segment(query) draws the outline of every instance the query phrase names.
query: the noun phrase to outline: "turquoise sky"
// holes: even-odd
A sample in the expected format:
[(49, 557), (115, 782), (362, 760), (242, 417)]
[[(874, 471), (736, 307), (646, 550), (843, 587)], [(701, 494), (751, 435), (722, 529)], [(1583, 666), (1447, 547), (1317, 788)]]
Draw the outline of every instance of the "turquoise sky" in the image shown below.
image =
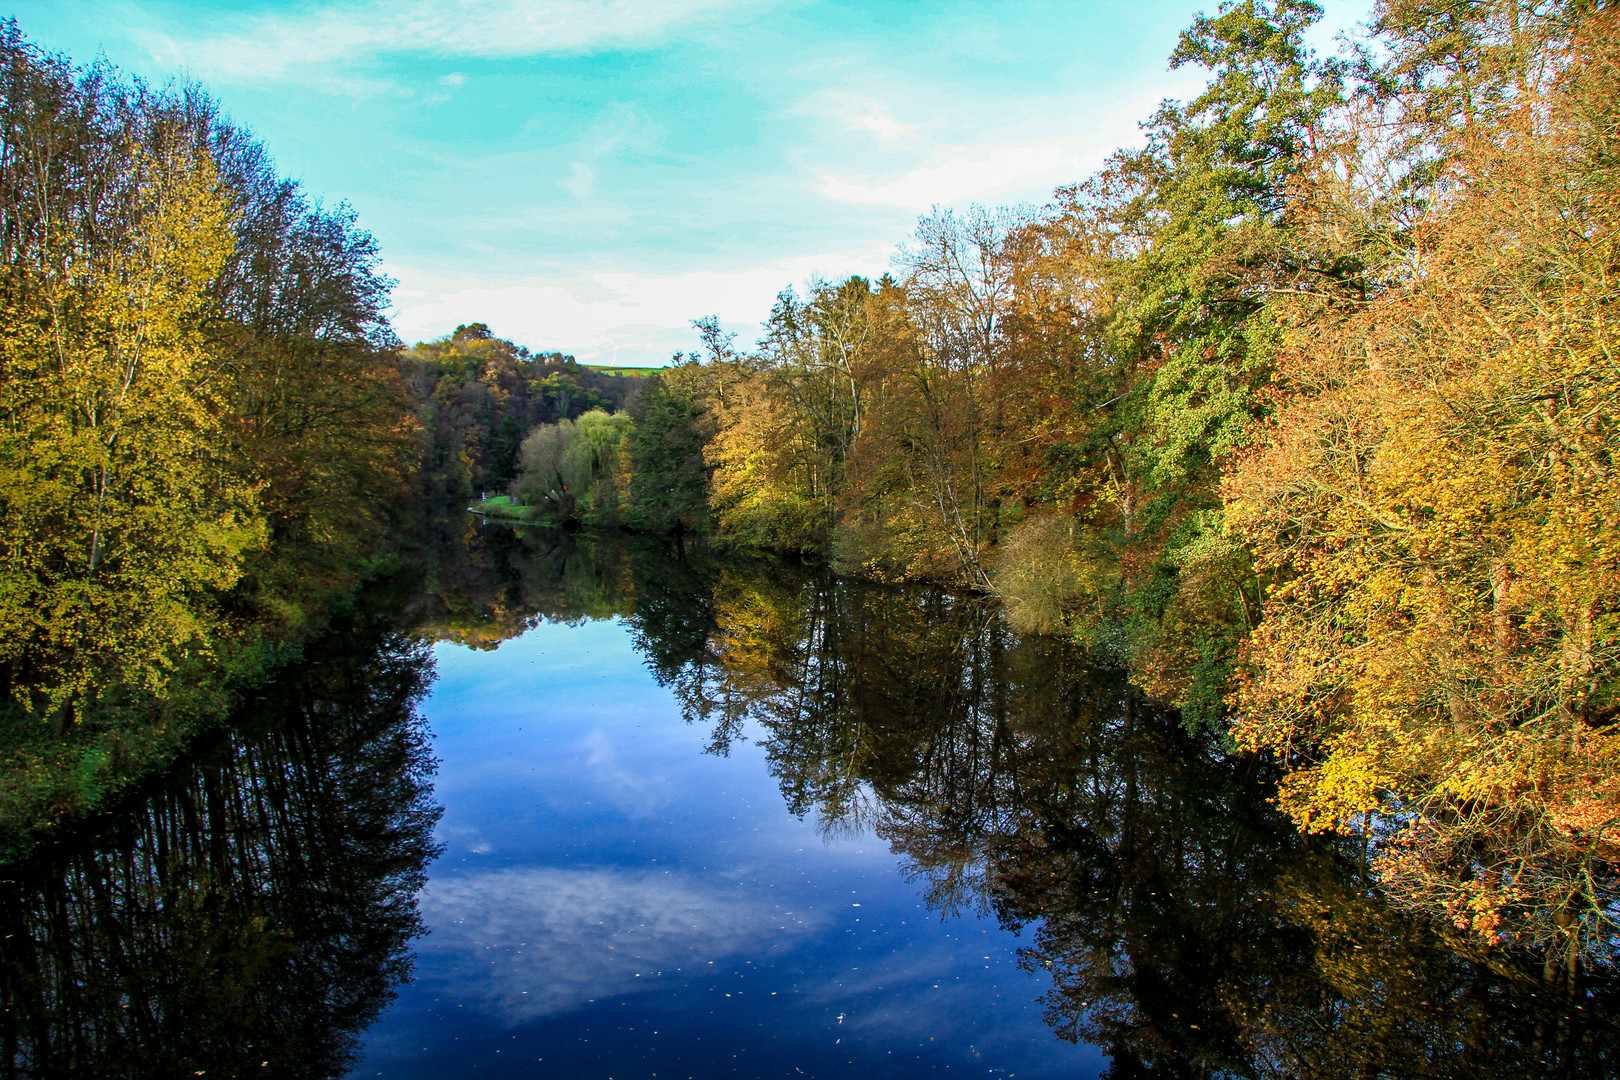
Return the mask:
[[(379, 241), (396, 289), (395, 328), (413, 342), (474, 320), (535, 349), (561, 348), (588, 362), (655, 364), (694, 342), (688, 320), (712, 312), (752, 342), (776, 292), (816, 275), (879, 274), (929, 207), (1044, 201), (1054, 186), (1087, 176), (1114, 147), (1138, 140), (1136, 125), (1162, 97), (1185, 97), (1203, 81), (1198, 71), (1165, 69), (1178, 33), (1202, 5), (1174, 0), (980, 0), (974, 3), (792, 0), (368, 0), (342, 3), (47, 1), (14, 7), (22, 31), (41, 45), (87, 63), (99, 51), (119, 67), (158, 82), (184, 71), (208, 84), (232, 117), (264, 139), (283, 170), (327, 202), (349, 201)], [(1320, 44), (1362, 16), (1366, 4), (1329, 0)]]

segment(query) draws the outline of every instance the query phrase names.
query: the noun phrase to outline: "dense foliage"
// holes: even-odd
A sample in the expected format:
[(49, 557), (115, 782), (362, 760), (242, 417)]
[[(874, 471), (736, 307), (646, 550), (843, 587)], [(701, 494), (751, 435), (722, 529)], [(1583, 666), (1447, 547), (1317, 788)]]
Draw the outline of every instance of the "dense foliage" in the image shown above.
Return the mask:
[(577, 421), (565, 419), (537, 428), (521, 445), (520, 474), (513, 491), (523, 506), (542, 507), (553, 520), (574, 520), (597, 525), (618, 523), (623, 502), (622, 481), (627, 472), (627, 458), (633, 445), (631, 417), (626, 413), (610, 414), (597, 408), (580, 416)]
[(709, 529), (721, 543), (823, 554), (852, 571), (889, 580), (928, 579), (1002, 595), (1017, 626), (1073, 634), (1198, 726), (1277, 756), (1290, 770), (1279, 800), (1301, 828), (1366, 834), (1390, 894), (1494, 940), (1509, 935), (1577, 954), (1613, 944), (1620, 893), (1620, 644), (1613, 305), (1620, 90), (1620, 26), (1605, 5), (1574, 2), (1383, 0), (1362, 39), (1326, 59), (1305, 44), (1320, 10), (1307, 0), (1234, 0), (1188, 28), (1170, 62), (1207, 69), (1209, 83), (1191, 102), (1164, 104), (1144, 126), (1147, 140), (1040, 209), (933, 213), (884, 280), (813, 281), (806, 295), (783, 292), (754, 351), (737, 351), (712, 319), (697, 321), (708, 349), (663, 371), (636, 409), (624, 519), (646, 530)]
[(443, 339), (419, 344), (405, 353), (405, 369), (427, 438), (419, 483), (425, 495), (461, 498), (504, 490), (518, 474), (521, 443), (537, 425), (574, 419), (593, 410), (622, 410), (634, 396), (639, 379), (607, 373), (578, 364), (573, 357), (554, 352), (537, 354), (493, 335), (487, 325), (476, 323), (462, 326)]
[(275, 173), (260, 145), (229, 124), (193, 86), (152, 91), (99, 66), (84, 72), (38, 50), (0, 23), (0, 686), (5, 766), (0, 798), (8, 824), (77, 809), (172, 750), (194, 716), (210, 711), (223, 680), (260, 669), (323, 617), (328, 599), (353, 583), (405, 488), (417, 441), (393, 339), (384, 318), (389, 283), (378, 271), (374, 245), (345, 208), (320, 208)]

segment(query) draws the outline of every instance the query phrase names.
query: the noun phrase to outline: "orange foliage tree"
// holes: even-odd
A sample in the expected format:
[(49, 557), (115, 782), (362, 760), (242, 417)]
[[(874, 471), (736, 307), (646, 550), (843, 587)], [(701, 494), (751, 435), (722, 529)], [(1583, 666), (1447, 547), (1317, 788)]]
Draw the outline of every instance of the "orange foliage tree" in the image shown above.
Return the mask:
[[(1382, 292), (1360, 304), (1298, 304), (1278, 368), (1290, 391), (1256, 448), (1226, 482), (1228, 518), (1274, 581), (1234, 699), (1238, 742), (1278, 752), (1293, 767), (1280, 801), (1309, 830), (1368, 830), (1375, 836), (1386, 889), (1488, 936), (1555, 943), (1572, 966), (1581, 947), (1608, 939), (1620, 890), (1620, 732), (1614, 724), (1620, 657), (1620, 475), (1615, 457), (1620, 389), (1612, 299), (1618, 246), (1620, 54), (1613, 17), (1602, 14), (1571, 40), (1551, 40), (1506, 76), (1509, 92), (1441, 143), (1448, 161)], [(1323, 183), (1323, 200), (1366, 204), (1367, 191), (1339, 182)], [(1348, 144), (1364, 152), (1369, 133), (1351, 130)], [(1345, 157), (1339, 175), (1355, 178), (1356, 158)]]

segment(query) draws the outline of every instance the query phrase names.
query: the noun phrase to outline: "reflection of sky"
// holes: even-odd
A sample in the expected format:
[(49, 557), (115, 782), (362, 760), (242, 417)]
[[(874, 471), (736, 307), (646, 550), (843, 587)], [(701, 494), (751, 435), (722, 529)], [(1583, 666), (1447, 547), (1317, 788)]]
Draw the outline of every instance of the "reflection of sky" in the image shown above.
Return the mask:
[(671, 871), (532, 868), (469, 874), (435, 882), (424, 898), (424, 913), (435, 930), (425, 950), (453, 993), (473, 999), (508, 1025), (568, 1012), (599, 999), (641, 992), (676, 980), (720, 959), (760, 954), (779, 955), (824, 921), (753, 896), (740, 886), (712, 882)]
[(788, 815), (759, 747), (740, 739), (726, 759), (702, 753), (709, 733), (683, 724), (672, 696), (653, 682), (620, 623), (571, 625), (543, 625), (487, 654), (445, 644), (438, 648), (439, 681), (425, 708), (436, 738), (443, 855), (421, 900), (430, 934), (419, 943), (415, 980), (368, 1034), (356, 1076), (838, 1076), (933, 1072), (967, 1075), (1089, 1076), (1102, 1065), (1093, 1049), (1060, 1043), (1042, 1022), (1037, 999), (1047, 984), (1015, 967), (1016, 938), (990, 920), (941, 918), (921, 904), (919, 884), (904, 881), (898, 859), (868, 833), (823, 840), (814, 824)]

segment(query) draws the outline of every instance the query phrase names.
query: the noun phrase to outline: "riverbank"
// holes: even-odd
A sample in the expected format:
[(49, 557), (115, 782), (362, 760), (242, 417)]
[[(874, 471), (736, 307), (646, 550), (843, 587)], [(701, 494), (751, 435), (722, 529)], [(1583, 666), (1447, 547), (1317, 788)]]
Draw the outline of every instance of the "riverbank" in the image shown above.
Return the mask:
[(14, 716), (0, 726), (0, 867), (18, 861), (58, 833), (102, 813), (182, 760), (200, 739), (224, 726), (245, 699), (299, 667), (334, 627), (351, 622), (367, 605), (366, 597), (400, 576), (401, 562), (394, 556), (382, 555), (356, 563), (327, 590), (306, 598), (295, 607), (240, 627), (236, 636), (179, 660), (159, 693), (128, 686), (103, 687), (92, 708), (59, 727)]
[(552, 527), (557, 527), (558, 523), (553, 519), (543, 514), (540, 508), (517, 503), (511, 496), (502, 495), (489, 498), (467, 507), (469, 512), (483, 516), (508, 521)]

